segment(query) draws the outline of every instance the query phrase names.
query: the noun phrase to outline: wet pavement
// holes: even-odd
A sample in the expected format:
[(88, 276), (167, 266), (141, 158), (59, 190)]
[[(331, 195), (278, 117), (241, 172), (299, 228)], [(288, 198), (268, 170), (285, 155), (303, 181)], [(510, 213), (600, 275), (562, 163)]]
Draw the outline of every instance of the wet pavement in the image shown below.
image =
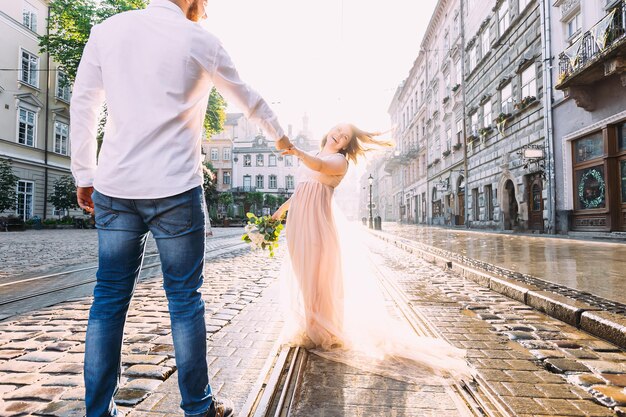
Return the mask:
[(564, 238), (480, 232), (416, 225), (402, 225), (395, 223), (384, 223), (382, 227), (384, 232), (432, 246), (517, 272), (530, 275), (546, 281), (591, 294), (626, 305), (626, 244)]
[[(414, 310), (419, 311), (440, 334), (453, 344), (467, 350), (470, 364), (477, 370), (479, 384), (489, 389), (510, 415), (525, 417), (537, 416), (606, 417), (626, 414), (626, 353), (619, 348), (449, 271), (444, 270), (371, 235), (365, 242), (372, 252), (371, 259), (385, 276), (405, 294)], [(247, 250), (240, 250), (207, 262), (207, 279), (203, 287), (206, 304), (211, 383), (216, 393), (232, 398), (239, 411), (256, 393), (252, 391), (273, 348), (282, 324), (278, 307), (277, 277), (285, 250), (283, 245), (275, 259)], [(86, 321), (90, 298), (82, 298), (12, 318), (0, 323), (0, 416), (62, 416), (83, 415), (82, 364)], [(310, 355), (303, 381), (311, 388), (303, 391), (292, 411), (294, 416), (438, 416), (463, 416), (467, 414), (444, 388), (436, 386), (416, 386), (366, 373)], [(117, 398), (129, 417), (181, 417), (167, 305), (159, 276), (139, 283), (130, 311), (124, 344), (122, 388)]]

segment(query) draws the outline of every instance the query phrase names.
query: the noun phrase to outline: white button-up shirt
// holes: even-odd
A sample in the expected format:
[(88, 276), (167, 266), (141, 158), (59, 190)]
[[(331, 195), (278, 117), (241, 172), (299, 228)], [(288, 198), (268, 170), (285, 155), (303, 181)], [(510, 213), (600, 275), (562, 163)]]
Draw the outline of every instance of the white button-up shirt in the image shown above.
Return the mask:
[[(203, 133), (203, 123), (211, 87), (215, 86), (228, 102), (236, 105), (273, 140), (280, 138), (283, 132), (274, 113), (260, 95), (242, 82), (230, 58), (217, 38), (199, 25), (187, 19), (179, 7), (167, 0), (153, 0), (147, 9), (122, 13), (114, 16), (93, 28), (78, 69), (71, 101), (71, 128), (72, 172), (79, 187), (93, 186), (101, 193), (113, 197), (135, 199), (160, 198), (179, 194), (203, 183), (201, 144)], [(105, 100), (108, 114), (102, 147), (96, 162), (96, 138), (100, 109)]]

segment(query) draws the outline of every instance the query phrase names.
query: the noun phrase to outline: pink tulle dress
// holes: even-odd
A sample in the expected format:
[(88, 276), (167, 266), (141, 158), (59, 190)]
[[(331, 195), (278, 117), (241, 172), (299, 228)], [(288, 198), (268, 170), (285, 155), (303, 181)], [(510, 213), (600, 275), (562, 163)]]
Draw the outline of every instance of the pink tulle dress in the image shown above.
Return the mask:
[[(285, 310), (285, 327), (282, 337), (284, 342), (304, 346), (320, 356), (389, 377), (420, 384), (441, 383), (444, 376), (450, 382), (461, 379), (471, 379), (471, 372), (465, 360), (465, 352), (440, 339), (417, 336), (407, 324), (393, 317), (387, 309), (379, 283), (368, 256), (362, 229), (356, 225), (348, 223), (333, 202), (333, 193), (346, 174), (328, 175), (311, 170), (302, 163), (297, 172), (297, 183), (288, 212), (286, 230), (288, 254), (281, 272), (283, 303)], [(319, 156), (327, 160), (334, 158), (346, 160), (341, 153)]]

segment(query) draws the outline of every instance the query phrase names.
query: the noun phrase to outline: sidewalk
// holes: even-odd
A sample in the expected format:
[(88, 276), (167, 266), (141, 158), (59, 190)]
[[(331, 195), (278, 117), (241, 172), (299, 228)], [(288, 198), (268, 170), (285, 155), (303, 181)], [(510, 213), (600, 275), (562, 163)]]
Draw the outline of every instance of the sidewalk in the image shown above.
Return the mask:
[(407, 225), (388, 222), (382, 225), (382, 231), (403, 238), (411, 240), (517, 272), (530, 275), (548, 282), (566, 286), (575, 290), (589, 293), (626, 305), (626, 244), (602, 242), (552, 237), (493, 233), (417, 225)]
[(461, 231), (411, 225), (385, 224), (382, 232), (372, 231), (375, 235), (433, 263), (449, 269), (481, 285), (534, 308), (573, 326), (626, 349), (626, 305), (622, 302), (626, 296), (626, 245), (553, 238), (510, 235), (468, 231)]

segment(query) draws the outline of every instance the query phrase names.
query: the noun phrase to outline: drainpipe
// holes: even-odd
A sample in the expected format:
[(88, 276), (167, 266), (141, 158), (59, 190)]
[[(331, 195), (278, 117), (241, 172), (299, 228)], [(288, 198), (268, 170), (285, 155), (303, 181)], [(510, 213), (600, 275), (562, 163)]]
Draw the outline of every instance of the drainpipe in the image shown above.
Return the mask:
[(547, 151), (546, 160), (546, 166), (548, 185), (548, 222), (547, 233), (552, 234), (556, 234), (556, 188), (554, 162), (554, 144), (552, 104), (553, 100), (552, 55), (551, 27), (550, 23), (551, 19), (551, 6), (549, 0), (541, 0), (540, 6), (542, 33), (543, 78), (544, 88), (544, 101), (543, 105), (544, 119), (544, 131), (546, 134)]
[(464, 143), (463, 150), (463, 163), (464, 199), (464, 225), (466, 229), (469, 229), (469, 210), (468, 206), (469, 204), (468, 187), (469, 183), (468, 166), (467, 140), (466, 119), (467, 116), (466, 111), (467, 107), (466, 102), (466, 85), (465, 81), (466, 77), (465, 70), (465, 39), (464, 4), (464, 0), (460, 0), (460, 20), (461, 42), (461, 58), (460, 63), (462, 66), (462, 74), (461, 87), (462, 91), (463, 127), (463, 137)]
[[(46, 52), (47, 60), (46, 83), (45, 122), (44, 147), (44, 190), (43, 217), (44, 221), (47, 217), (49, 170), (48, 169), (48, 152), (49, 130), (49, 105), (50, 95), (49, 97), (50, 88), (51, 60), (49, 52)], [(49, 19), (50, 21), (50, 7), (48, 6), (47, 20), (46, 24), (47, 28), (47, 35), (50, 35)]]

